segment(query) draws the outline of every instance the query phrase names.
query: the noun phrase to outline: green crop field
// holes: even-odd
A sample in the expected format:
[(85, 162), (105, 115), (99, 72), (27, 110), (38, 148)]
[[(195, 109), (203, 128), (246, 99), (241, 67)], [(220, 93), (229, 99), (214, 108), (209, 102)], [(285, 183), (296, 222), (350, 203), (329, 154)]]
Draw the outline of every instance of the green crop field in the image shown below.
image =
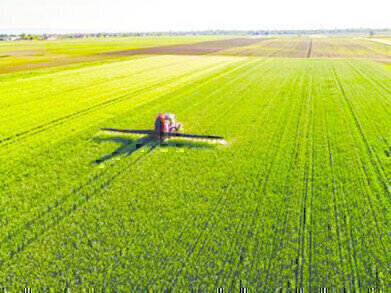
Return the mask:
[[(391, 69), (373, 60), (389, 63), (391, 55), (387, 44), (354, 38), (273, 38), (239, 47), (224, 48), (199, 55), (197, 43), (191, 52), (141, 54), (109, 58), (103, 62), (60, 63), (33, 70), (21, 70), (0, 74), (0, 288), (17, 291), (27, 287), (42, 291), (50, 289), (58, 290), (103, 289), (120, 292), (163, 290), (212, 292), (219, 288), (238, 291), (241, 286), (253, 292), (269, 292), (284, 288), (303, 288), (307, 291), (327, 288), (352, 292), (372, 288), (387, 292), (391, 287)], [(226, 143), (172, 139), (138, 148), (142, 137), (101, 131), (101, 127), (150, 129), (158, 112), (172, 112), (183, 125), (185, 133), (220, 135), (225, 137)], [(97, 41), (86, 41), (83, 51), (97, 52)], [(135, 49), (118, 40), (115, 50)], [(177, 38), (164, 44), (192, 43)], [(12, 52), (11, 45), (0, 44), (1, 50)], [(358, 52), (350, 49), (347, 44), (356, 44)], [(144, 47), (162, 46), (161, 42), (150, 44)], [(199, 42), (213, 39), (201, 38)]]

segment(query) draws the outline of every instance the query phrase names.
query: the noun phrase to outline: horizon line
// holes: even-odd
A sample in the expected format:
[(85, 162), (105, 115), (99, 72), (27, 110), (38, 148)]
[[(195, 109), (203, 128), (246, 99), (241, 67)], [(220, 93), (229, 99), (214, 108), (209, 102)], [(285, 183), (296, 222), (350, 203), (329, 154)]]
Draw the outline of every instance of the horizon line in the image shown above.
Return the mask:
[(303, 29), (288, 28), (284, 29), (205, 29), (185, 30), (143, 31), (126, 31), (106, 29), (59, 29), (61, 28), (53, 29), (48, 28), (18, 29), (0, 29), (0, 34), (97, 34), (101, 33), (112, 34), (167, 34), (190, 33), (215, 32), (229, 33), (264, 32), (312, 32), (316, 31), (323, 32), (363, 31), (369, 31), (367, 30), (378, 31), (391, 31), (391, 28), (386, 27), (382, 28), (364, 27), (356, 28), (358, 27), (347, 27), (345, 28), (325, 28)]

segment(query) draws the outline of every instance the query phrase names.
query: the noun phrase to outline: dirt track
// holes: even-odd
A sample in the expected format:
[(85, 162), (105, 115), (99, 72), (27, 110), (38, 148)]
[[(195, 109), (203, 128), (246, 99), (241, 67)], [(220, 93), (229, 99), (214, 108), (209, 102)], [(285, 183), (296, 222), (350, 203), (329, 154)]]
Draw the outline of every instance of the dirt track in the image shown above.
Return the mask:
[(310, 41), (307, 53), (307, 58), (311, 58), (312, 48), (312, 39), (311, 37)]

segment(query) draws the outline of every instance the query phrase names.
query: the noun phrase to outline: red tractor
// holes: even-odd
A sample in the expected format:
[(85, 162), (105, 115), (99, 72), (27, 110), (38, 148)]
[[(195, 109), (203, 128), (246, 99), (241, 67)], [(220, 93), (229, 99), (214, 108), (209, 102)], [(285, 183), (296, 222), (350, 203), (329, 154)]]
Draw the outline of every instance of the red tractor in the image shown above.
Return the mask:
[(167, 133), (176, 132), (181, 128), (181, 124), (179, 123), (175, 123), (175, 115), (168, 113), (164, 113), (166, 114), (158, 114), (155, 120), (155, 131), (161, 133)]

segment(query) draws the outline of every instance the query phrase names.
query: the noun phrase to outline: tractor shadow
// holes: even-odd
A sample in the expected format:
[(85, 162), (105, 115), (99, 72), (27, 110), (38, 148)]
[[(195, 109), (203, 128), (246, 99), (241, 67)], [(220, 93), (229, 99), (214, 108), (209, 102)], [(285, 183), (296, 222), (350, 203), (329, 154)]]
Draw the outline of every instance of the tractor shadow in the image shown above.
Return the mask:
[(190, 149), (194, 148), (201, 149), (208, 148), (212, 148), (217, 145), (210, 143), (204, 141), (202, 142), (170, 140), (166, 140), (161, 142), (147, 135), (146, 137), (135, 139), (120, 137), (114, 137), (94, 138), (94, 140), (97, 144), (106, 142), (117, 143), (122, 144), (116, 149), (112, 152), (105, 155), (92, 162), (95, 164), (100, 164), (121, 155), (131, 155), (138, 150), (144, 147), (148, 148), (147, 154), (153, 150), (158, 147), (161, 148), (173, 147), (178, 148), (186, 148)]

